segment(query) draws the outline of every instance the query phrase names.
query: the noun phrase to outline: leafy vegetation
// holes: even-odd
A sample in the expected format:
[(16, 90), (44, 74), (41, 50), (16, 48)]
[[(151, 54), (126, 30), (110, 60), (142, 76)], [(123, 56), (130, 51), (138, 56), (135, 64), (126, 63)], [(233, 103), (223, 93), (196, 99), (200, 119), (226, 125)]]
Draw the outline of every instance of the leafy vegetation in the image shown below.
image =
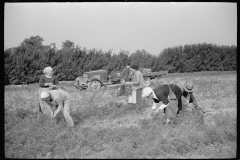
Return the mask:
[(189, 80), (193, 82), (195, 89), (194, 93), (199, 105), (206, 114), (202, 117), (199, 111), (191, 112), (185, 109), (178, 116), (172, 125), (168, 126), (162, 125), (164, 116), (150, 118), (147, 113), (151, 110), (150, 105), (151, 101), (144, 99), (146, 106), (138, 113), (133, 106), (127, 104), (127, 96), (116, 97), (116, 90), (110, 89), (102, 89), (94, 92), (88, 91), (84, 91), (80, 92), (74, 88), (73, 84), (64, 82), (59, 82), (73, 98), (71, 115), (76, 126), (68, 129), (61, 115), (52, 121), (43, 115), (38, 116), (38, 88), (37, 84), (23, 85), (21, 87), (5, 86), (4, 104), (5, 114), (5, 154), (6, 158), (232, 158), (236, 157), (236, 144), (237, 140), (236, 119), (236, 112), (237, 108), (236, 101), (237, 96), (236, 85), (236, 72), (217, 72), (181, 73), (174, 74), (170, 74), (158, 80), (152, 80), (150, 84), (154, 87), (162, 83), (176, 83)]
[(204, 43), (200, 44), (193, 44), (168, 48), (166, 48), (156, 56), (151, 54), (144, 50), (138, 50), (131, 54), (127, 51), (123, 50), (117, 54), (112, 52), (112, 50), (105, 52), (99, 50), (82, 48), (74, 45), (74, 42), (67, 40), (63, 42), (62, 49), (55, 52), (55, 49), (44, 50), (42, 43), (43, 39), (39, 36), (33, 36), (35, 37), (26, 38), (21, 44), (21, 46), (15, 48), (15, 51), (7, 50), (4, 51), (5, 68), (5, 78), (4, 76), (5, 85), (12, 84), (30, 84), (38, 82), (43, 70), (47, 66), (52, 66), (56, 75), (60, 81), (71, 81), (82, 75), (83, 72), (92, 70), (105, 69), (110, 72), (115, 71), (120, 71), (125, 67), (127, 63), (138, 64), (140, 68), (151, 68), (152, 71), (156, 71), (167, 70), (171, 73), (198, 72), (203, 71), (236, 71), (237, 47), (235, 46), (219, 46), (217, 45)]

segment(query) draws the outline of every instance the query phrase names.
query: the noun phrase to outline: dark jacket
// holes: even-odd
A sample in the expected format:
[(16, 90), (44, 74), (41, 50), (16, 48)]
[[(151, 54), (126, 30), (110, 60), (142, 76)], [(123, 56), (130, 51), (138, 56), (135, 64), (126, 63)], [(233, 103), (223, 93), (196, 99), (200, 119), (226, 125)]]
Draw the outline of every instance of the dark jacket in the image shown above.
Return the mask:
[(48, 78), (44, 75), (43, 74), (40, 78), (39, 82), (39, 86), (43, 88), (47, 88), (50, 86), (45, 86), (45, 83), (51, 83), (55, 85), (59, 84), (57, 77), (53, 76), (50, 78)]
[[(197, 102), (193, 94), (190, 95), (189, 103), (193, 103), (195, 107), (199, 107), (198, 106)], [(182, 95), (186, 98), (188, 93), (185, 91), (184, 90)]]
[(153, 98), (153, 99), (155, 103), (159, 103), (161, 100), (163, 104), (167, 105), (169, 103), (168, 96), (170, 91), (169, 88), (169, 87), (171, 88), (174, 93), (179, 101), (180, 98), (181, 100), (182, 92), (181, 90), (177, 85), (171, 84), (170, 83), (168, 88), (168, 85), (166, 84), (162, 84), (164, 85), (161, 85), (153, 89), (154, 92), (156, 96), (159, 100)]
[(130, 76), (129, 78), (130, 72), (130, 68), (125, 67), (123, 71), (122, 70), (122, 75), (125, 79), (125, 81), (129, 81)]

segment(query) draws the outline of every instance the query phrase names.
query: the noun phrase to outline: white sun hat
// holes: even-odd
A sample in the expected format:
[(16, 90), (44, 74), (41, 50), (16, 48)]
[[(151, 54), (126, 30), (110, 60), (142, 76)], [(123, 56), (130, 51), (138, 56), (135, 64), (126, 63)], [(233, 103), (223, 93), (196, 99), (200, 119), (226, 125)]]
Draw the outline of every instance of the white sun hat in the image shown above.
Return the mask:
[(152, 91), (154, 90), (150, 87), (145, 87), (142, 92), (142, 97), (146, 97), (150, 95), (150, 93), (154, 92)]
[(45, 98), (49, 97), (49, 93), (46, 91), (45, 91), (41, 93), (41, 98)]

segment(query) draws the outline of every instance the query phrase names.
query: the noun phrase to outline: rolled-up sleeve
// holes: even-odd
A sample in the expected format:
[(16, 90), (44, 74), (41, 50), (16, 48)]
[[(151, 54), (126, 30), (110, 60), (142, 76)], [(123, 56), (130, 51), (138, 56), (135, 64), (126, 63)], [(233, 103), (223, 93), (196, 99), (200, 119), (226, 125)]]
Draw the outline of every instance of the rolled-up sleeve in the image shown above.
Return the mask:
[(169, 105), (167, 104), (168, 105), (162, 104), (159, 108), (159, 109), (163, 109), (167, 107)]
[(136, 72), (136, 80), (134, 81), (134, 85), (136, 85), (136, 86), (140, 84), (141, 76), (139, 72)]

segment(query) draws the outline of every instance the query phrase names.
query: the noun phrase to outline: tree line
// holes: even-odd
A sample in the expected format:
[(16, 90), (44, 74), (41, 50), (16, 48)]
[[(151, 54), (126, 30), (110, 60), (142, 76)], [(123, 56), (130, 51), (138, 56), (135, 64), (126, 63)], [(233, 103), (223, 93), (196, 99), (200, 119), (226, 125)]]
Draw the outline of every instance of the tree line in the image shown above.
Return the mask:
[(43, 73), (43, 69), (48, 66), (51, 66), (54, 70), (54, 75), (58, 77), (58, 80), (71, 81), (82, 75), (82, 72), (103, 69), (110, 71), (108, 72), (121, 71), (129, 63), (138, 65), (142, 68), (151, 68), (153, 72), (168, 70), (169, 73), (175, 73), (207, 71), (231, 71), (236, 70), (237, 46), (228, 46), (204, 43), (195, 44), (166, 48), (157, 55), (153, 55), (144, 50), (138, 50), (131, 54), (127, 51), (123, 50), (116, 54), (109, 50), (105, 52), (93, 49), (89, 50), (74, 45), (72, 41), (67, 40), (63, 42), (62, 49), (56, 51), (52, 48), (44, 52), (42, 43), (43, 39), (39, 36), (34, 37), (26, 38), (21, 44), (20, 46), (16, 47), (14, 53), (9, 50), (4, 50), (5, 70), (4, 68), (5, 76), (4, 75), (5, 85), (12, 84), (24, 84), (37, 83), (40, 77)]

